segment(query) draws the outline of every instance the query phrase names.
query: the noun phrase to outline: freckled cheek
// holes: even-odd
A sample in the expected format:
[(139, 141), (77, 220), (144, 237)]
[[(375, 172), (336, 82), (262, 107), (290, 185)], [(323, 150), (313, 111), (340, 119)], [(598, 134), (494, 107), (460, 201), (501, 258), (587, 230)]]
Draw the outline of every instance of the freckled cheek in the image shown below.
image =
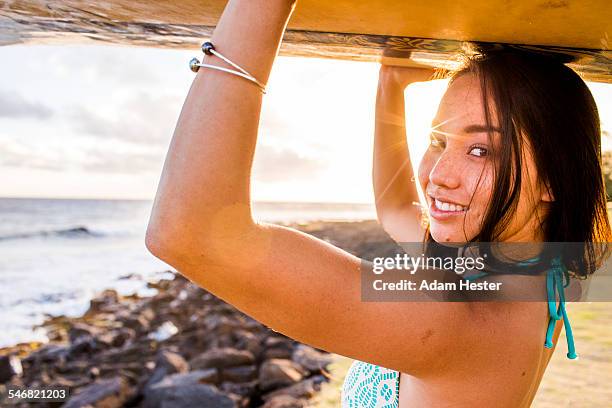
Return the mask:
[(491, 200), (493, 185), (492, 176), (489, 172), (481, 173), (481, 168), (476, 172), (468, 172), (465, 177), (466, 185), (471, 198), (470, 211), (470, 217), (480, 218), (484, 216)]

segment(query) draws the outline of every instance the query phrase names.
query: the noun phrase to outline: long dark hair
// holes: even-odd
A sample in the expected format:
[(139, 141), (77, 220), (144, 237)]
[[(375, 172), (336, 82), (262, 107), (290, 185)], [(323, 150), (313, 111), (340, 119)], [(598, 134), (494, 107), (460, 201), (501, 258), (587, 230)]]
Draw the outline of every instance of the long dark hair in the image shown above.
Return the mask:
[[(525, 142), (521, 135), (525, 135), (531, 145), (538, 174), (554, 198), (545, 219), (540, 221), (545, 242), (566, 243), (582, 243), (581, 248), (573, 244), (561, 252), (562, 260), (575, 277), (585, 277), (594, 271), (601, 263), (602, 252), (600, 243), (608, 243), (611, 233), (607, 212), (606, 192), (601, 163), (601, 135), (600, 122), (594, 98), (583, 80), (558, 57), (510, 48), (503, 48), (490, 51), (476, 49), (472, 54), (463, 56), (463, 67), (450, 74), (450, 83), (461, 75), (474, 74), (480, 81), (486, 124), (501, 128), (501, 146), (493, 157), (495, 170), (492, 197), (479, 234), (469, 242), (495, 242), (515, 213), (521, 188), (521, 156)], [(493, 100), (499, 123), (493, 125), (488, 100)], [(439, 250), (428, 229), (425, 240), (428, 248), (430, 243)]]

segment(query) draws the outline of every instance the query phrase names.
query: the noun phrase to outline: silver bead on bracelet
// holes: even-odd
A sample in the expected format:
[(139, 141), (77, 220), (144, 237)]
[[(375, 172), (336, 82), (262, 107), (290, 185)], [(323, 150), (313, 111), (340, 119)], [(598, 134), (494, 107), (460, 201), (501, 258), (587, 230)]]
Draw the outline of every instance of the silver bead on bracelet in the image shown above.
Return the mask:
[(239, 76), (252, 82), (258, 86), (264, 95), (266, 92), (266, 86), (259, 81), (244, 69), (224, 56), (222, 54), (215, 50), (214, 45), (210, 42), (205, 42), (202, 46), (202, 51), (207, 55), (213, 55), (218, 57), (238, 70), (238, 71), (214, 65), (203, 63), (197, 58), (190, 59), (189, 66), (192, 71), (197, 73), (200, 68), (203, 67), (218, 70)]

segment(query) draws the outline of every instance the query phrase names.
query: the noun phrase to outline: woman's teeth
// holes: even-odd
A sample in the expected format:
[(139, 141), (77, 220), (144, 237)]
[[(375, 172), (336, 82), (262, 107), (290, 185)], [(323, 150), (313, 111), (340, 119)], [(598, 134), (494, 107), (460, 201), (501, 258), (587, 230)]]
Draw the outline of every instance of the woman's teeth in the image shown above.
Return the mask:
[(435, 206), (440, 210), (444, 211), (448, 211), (459, 212), (464, 211), (468, 208), (460, 205), (444, 202), (441, 201), (435, 198), (434, 203), (435, 201)]

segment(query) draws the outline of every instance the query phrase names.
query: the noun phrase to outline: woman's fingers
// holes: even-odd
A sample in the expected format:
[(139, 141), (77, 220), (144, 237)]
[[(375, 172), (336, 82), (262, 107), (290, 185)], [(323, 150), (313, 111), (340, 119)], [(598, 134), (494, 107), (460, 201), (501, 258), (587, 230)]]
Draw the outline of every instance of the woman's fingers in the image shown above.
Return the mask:
[(422, 82), (434, 79), (435, 68), (425, 67), (405, 67), (385, 65), (381, 65), (379, 76), (379, 81), (391, 85), (399, 86), (404, 88), (410, 84), (416, 82)]

